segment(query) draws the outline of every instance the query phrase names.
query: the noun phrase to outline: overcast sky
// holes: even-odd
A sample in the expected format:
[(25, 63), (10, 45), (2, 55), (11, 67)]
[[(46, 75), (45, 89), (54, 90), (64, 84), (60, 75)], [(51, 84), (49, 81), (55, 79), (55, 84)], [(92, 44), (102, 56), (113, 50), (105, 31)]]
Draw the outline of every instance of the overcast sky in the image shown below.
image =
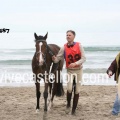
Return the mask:
[[(82, 40), (83, 44), (85, 40), (90, 42), (91, 39), (92, 42), (97, 44), (97, 42), (101, 41), (101, 45), (103, 41), (109, 41), (111, 46), (114, 42), (116, 45), (120, 45), (120, 41), (118, 44), (118, 42), (120, 38), (120, 0), (0, 0), (0, 29), (3, 28), (9, 28), (11, 33), (31, 33), (32, 37), (34, 32), (43, 33), (45, 34), (48, 30), (49, 33), (64, 33), (68, 30), (71, 29), (75, 30), (78, 36)], [(3, 40), (3, 34), (2, 36), (0, 32), (0, 36)]]

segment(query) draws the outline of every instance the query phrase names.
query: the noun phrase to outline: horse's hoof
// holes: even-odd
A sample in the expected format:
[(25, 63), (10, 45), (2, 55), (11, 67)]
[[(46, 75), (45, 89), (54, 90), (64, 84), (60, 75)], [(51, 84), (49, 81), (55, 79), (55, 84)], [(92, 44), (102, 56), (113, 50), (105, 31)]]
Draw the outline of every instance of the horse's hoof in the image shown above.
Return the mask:
[(51, 100), (48, 106), (48, 112), (51, 108)]
[(51, 103), (51, 107), (53, 107), (53, 100)]
[(70, 113), (70, 107), (68, 107), (67, 109), (66, 107), (65, 113), (68, 114)]
[(36, 113), (39, 113), (40, 111), (40, 109), (36, 109)]
[(76, 113), (75, 109), (72, 109), (71, 115), (76, 115)]

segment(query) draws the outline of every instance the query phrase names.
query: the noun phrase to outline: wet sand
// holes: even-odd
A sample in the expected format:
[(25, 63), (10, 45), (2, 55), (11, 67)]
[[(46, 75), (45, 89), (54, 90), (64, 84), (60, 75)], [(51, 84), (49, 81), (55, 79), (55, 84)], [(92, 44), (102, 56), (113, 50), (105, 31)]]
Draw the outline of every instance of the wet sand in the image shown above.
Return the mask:
[[(40, 112), (36, 114), (35, 110), (36, 106), (36, 100), (35, 87), (1, 87), (0, 90), (0, 120), (113, 120), (117, 119), (116, 120), (120, 119), (120, 116), (114, 116), (110, 114), (116, 94), (116, 87), (114, 86), (81, 86), (80, 96), (78, 105), (76, 113), (76, 116), (70, 115), (72, 114), (67, 114), (65, 113), (66, 103), (66, 93), (64, 96), (60, 97), (56, 97), (54, 98), (53, 107), (46, 113), (44, 113), (44, 104), (43, 91), (43, 87), (41, 87), (41, 91), (42, 93), (40, 101), (40, 108), (41, 106)], [(65, 88), (65, 94), (66, 92), (66, 86)]]

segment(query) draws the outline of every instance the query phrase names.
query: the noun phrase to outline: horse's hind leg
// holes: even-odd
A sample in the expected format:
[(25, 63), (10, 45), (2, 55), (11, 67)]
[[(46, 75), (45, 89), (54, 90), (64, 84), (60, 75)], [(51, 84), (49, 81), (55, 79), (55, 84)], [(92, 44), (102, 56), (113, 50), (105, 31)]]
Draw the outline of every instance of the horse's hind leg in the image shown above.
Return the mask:
[(49, 88), (48, 99), (49, 103), (48, 106), (51, 102), (52, 94), (53, 87), (53, 83), (49, 83)]
[(55, 84), (57, 83), (53, 83), (53, 87), (52, 92), (51, 102), (53, 102), (54, 97), (56, 93), (56, 91), (57, 89)]
[(44, 107), (44, 111), (47, 111), (47, 104), (48, 92), (48, 83), (45, 83), (45, 89), (43, 94), (44, 96), (45, 103)]
[(40, 83), (35, 83), (36, 85), (36, 93), (37, 101), (36, 112), (38, 112), (40, 108), (39, 105), (39, 100), (41, 95), (40, 90)]

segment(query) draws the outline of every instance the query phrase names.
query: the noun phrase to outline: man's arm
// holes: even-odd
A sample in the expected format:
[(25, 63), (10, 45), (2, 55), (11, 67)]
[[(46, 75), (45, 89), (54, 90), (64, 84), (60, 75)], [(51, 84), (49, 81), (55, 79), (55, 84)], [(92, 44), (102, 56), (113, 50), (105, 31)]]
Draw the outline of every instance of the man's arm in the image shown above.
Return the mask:
[(116, 71), (117, 67), (116, 59), (114, 59), (114, 60), (111, 64), (107, 71), (107, 73), (109, 76), (109, 77), (113, 75)]
[(81, 57), (81, 59), (76, 62), (74, 62), (78, 65), (82, 65), (86, 60), (85, 53), (83, 48), (81, 44), (80, 45)]
[(59, 61), (63, 59), (64, 55), (64, 46), (62, 47), (61, 48), (56, 56), (54, 56), (56, 55), (52, 56), (52, 59), (54, 63), (58, 63)]

